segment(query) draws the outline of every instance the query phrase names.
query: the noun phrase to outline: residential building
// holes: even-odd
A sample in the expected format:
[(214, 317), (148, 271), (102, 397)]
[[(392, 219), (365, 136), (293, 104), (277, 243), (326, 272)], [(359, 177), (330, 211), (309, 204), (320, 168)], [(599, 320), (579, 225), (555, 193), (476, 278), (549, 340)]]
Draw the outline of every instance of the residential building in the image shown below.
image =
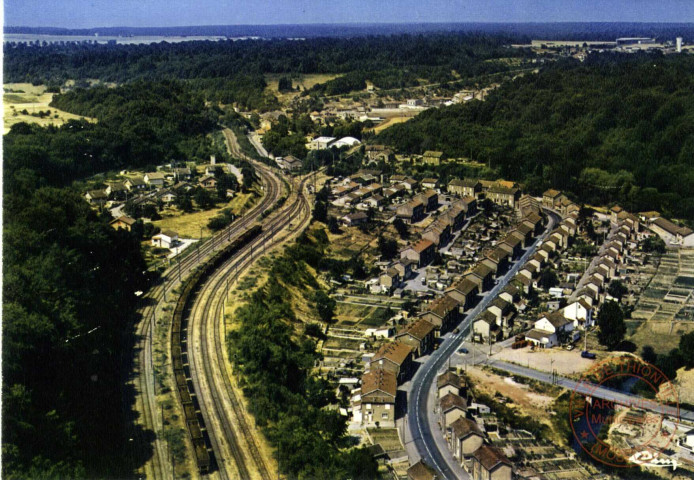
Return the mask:
[(206, 175), (199, 179), (199, 185), (203, 187), (204, 189), (209, 190), (215, 190), (217, 185), (218, 181), (214, 176)]
[(483, 263), (478, 263), (467, 276), (470, 280), (477, 284), (478, 288), (480, 292), (486, 291), (492, 288), (494, 284), (494, 269)]
[(290, 155), (284, 157), (276, 157), (276, 163), (284, 170), (292, 171), (296, 171), (300, 170), (303, 166), (303, 161), (294, 156)]
[(513, 476), (513, 464), (503, 453), (499, 448), (489, 445), (484, 444), (472, 454), (470, 472), (472, 480), (512, 480)]
[(563, 316), (562, 312), (555, 312), (541, 316), (535, 323), (534, 328), (526, 334), (526, 339), (534, 344), (544, 348), (553, 347), (572, 337), (571, 333), (574, 329), (574, 323)]
[(147, 185), (142, 177), (132, 177), (134, 178), (129, 178), (123, 183), (129, 191), (138, 190), (142, 190), (146, 189)]
[(422, 161), (425, 164), (438, 166), (443, 162), (445, 158), (442, 152), (438, 151), (426, 151), (423, 155)]
[(464, 197), (468, 196), (471, 197), (476, 198), (481, 191), (482, 190), (482, 186), (479, 180), (473, 179), (454, 179), (449, 182), (447, 188), (448, 192), (454, 194)]
[(467, 401), (458, 395), (452, 393), (448, 393), (439, 399), (439, 423), (443, 431), (445, 432), (448, 426), (456, 420), (465, 417), (467, 412)]
[(177, 232), (169, 230), (165, 230), (152, 237), (152, 246), (169, 249), (176, 246), (179, 242)]
[(497, 316), (488, 309), (487, 309), (477, 317), (473, 323), (473, 334), (480, 335), (484, 342), (491, 338), (494, 341), (498, 340), (499, 335), (501, 331), (497, 322)]
[(410, 324), (400, 333), (395, 336), (396, 340), (413, 348), (413, 353), (415, 358), (431, 353), (433, 351), (436, 337), (436, 326), (423, 317), (419, 317), (414, 322)]
[(476, 283), (465, 277), (463, 277), (452, 285), (446, 292), (448, 294), (459, 302), (463, 310), (467, 310), (473, 307), (477, 302), (477, 296), (479, 292), (479, 288)]
[(436, 251), (434, 243), (429, 240), (423, 239), (401, 251), (401, 259), (406, 258), (417, 262), (418, 268), (429, 264), (434, 258)]
[(437, 298), (431, 302), (420, 316), (434, 325), (441, 334), (448, 332), (461, 321), (460, 308), (460, 302), (451, 295), (446, 294)]
[(368, 215), (363, 212), (356, 212), (344, 216), (340, 219), (342, 224), (349, 227), (354, 226), (360, 225), (368, 222)]
[(512, 259), (516, 259), (520, 257), (522, 252), (522, 241), (518, 238), (511, 235), (507, 235), (504, 239), (498, 246), (506, 251), (512, 255)]
[(494, 185), (486, 190), (486, 197), (496, 204), (507, 206), (511, 208), (515, 208), (516, 204), (520, 197), (521, 193), (519, 189), (515, 188), (509, 188), (499, 185)]
[(124, 200), (127, 195), (127, 189), (124, 182), (115, 182), (110, 184), (109, 184), (105, 190), (105, 193), (108, 195), (109, 199), (116, 200)]
[(475, 197), (470, 196), (466, 196), (462, 198), (462, 205), (465, 209), (467, 217), (470, 217), (476, 214), (478, 205)]
[(426, 464), (421, 460), (416, 463), (408, 468), (407, 472), (407, 476), (408, 480), (437, 480), (438, 478), (434, 469)]
[(465, 222), (465, 210), (459, 205), (453, 205), (441, 215), (440, 219), (448, 224), (452, 232), (460, 230), (463, 226)]
[(417, 223), (425, 217), (425, 207), (420, 199), (413, 199), (405, 204), (398, 206), (396, 214), (398, 218), (409, 224)]
[(163, 187), (165, 183), (165, 175), (160, 172), (149, 172), (144, 175), (144, 180), (149, 187), (159, 188)]
[(559, 197), (562, 195), (560, 191), (553, 189), (549, 189), (543, 193), (542, 199), (542, 203), (543, 207), (553, 209), (558, 206), (560, 202)]
[(385, 272), (380, 275), (379, 280), (380, 285), (389, 293), (394, 289), (398, 287), (401, 278), (398, 270), (393, 267), (389, 267)]
[(117, 230), (121, 228), (128, 231), (131, 231), (132, 226), (135, 224), (136, 220), (128, 216), (123, 215), (111, 221), (109, 224), (111, 227)]
[(429, 212), (438, 209), (438, 194), (433, 190), (428, 190), (421, 193), (414, 198), (418, 199), (424, 206), (426, 211)]
[(85, 193), (85, 198), (89, 204), (93, 205), (102, 206), (108, 201), (108, 197), (107, 193), (103, 190), (92, 190)]
[(574, 328), (582, 328), (593, 326), (593, 307), (583, 299), (580, 299), (567, 304), (561, 311), (562, 315), (569, 320), (574, 321)]
[(437, 247), (440, 247), (447, 244), (451, 238), (451, 228), (444, 219), (438, 218), (428, 227), (422, 235), (422, 238), (432, 241)]
[(393, 372), (396, 376), (399, 383), (405, 382), (411, 372), (412, 362), (412, 347), (399, 341), (395, 341), (384, 345), (378, 350), (372, 358), (370, 364), (370, 369), (377, 368), (381, 368)]
[(485, 438), (483, 432), (475, 421), (464, 417), (461, 417), (450, 424), (448, 428), (448, 440), (449, 446), (455, 458), (460, 461), (470, 456), (482, 446)]
[(449, 394), (453, 394), (464, 397), (463, 392), (463, 382), (461, 377), (449, 370), (441, 374), (437, 378), (437, 397), (441, 398)]
[(650, 229), (661, 237), (666, 244), (675, 245), (686, 247), (694, 247), (694, 231), (686, 227), (681, 227), (662, 217), (659, 217), (650, 224)]
[(422, 179), (421, 184), (423, 188), (430, 189), (437, 189), (439, 186), (439, 179), (437, 178), (433, 178), (430, 177)]
[(307, 147), (310, 150), (321, 150), (328, 149), (331, 144), (337, 139), (333, 137), (322, 136), (315, 138), (311, 141)]
[(362, 382), (359, 409), (361, 420), (361, 424), (367, 426), (378, 424), (380, 427), (391, 428), (395, 426), (395, 403), (397, 392), (397, 375), (389, 370), (378, 368), (373, 368), (368, 372), (364, 373), (362, 377)]

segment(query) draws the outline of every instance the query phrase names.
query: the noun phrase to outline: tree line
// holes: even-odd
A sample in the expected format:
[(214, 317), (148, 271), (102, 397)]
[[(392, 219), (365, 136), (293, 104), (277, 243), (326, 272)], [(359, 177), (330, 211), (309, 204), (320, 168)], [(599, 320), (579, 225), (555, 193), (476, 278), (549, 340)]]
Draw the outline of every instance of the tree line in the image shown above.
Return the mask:
[(410, 121), (384, 130), (375, 141), (393, 145), (403, 152), (421, 153), (427, 150), (440, 150), (450, 157), (468, 157), (483, 163), (498, 175), (522, 182), (530, 193), (537, 194), (550, 187), (567, 191), (581, 201), (599, 205), (618, 202), (631, 211), (660, 210), (664, 215), (694, 220), (694, 162), (694, 60), (688, 56), (663, 56), (659, 54), (609, 55), (592, 55), (583, 63), (567, 60), (544, 68), (536, 75), (526, 75), (504, 84), (482, 101), (429, 110)]

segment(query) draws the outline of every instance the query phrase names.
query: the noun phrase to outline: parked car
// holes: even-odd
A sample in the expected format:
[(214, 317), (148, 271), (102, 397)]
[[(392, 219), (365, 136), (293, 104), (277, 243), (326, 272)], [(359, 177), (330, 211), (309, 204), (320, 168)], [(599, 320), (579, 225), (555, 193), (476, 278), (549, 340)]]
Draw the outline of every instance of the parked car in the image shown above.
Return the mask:
[(464, 354), (468, 354), (469, 352), (469, 350), (463, 347), (458, 350), (458, 353)]
[(589, 359), (596, 359), (596, 355), (587, 351), (582, 351), (581, 353), (581, 357)]

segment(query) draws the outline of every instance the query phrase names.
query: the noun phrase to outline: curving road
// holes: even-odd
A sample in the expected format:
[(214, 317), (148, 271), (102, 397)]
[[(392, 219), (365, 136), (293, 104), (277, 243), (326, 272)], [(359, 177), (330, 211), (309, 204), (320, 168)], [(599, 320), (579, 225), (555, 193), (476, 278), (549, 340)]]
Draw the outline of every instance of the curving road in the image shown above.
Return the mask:
[(549, 220), (545, 230), (526, 250), (524, 254), (472, 310), (468, 313), (459, 326), (460, 332), (449, 336), (440, 348), (433, 353), (425, 364), (418, 369), (412, 380), (412, 388), (408, 398), (408, 417), (407, 426), (410, 430), (411, 437), (423, 461), (437, 470), (441, 479), (469, 478), (456, 463), (448, 450), (442, 451), (436, 437), (442, 435), (433, 417), (428, 414), (434, 406), (430, 400), (430, 396), (436, 377), (468, 334), (473, 320), (478, 315), (491, 303), (526, 262), (544, 238), (546, 238), (560, 219), (557, 214), (547, 211)]

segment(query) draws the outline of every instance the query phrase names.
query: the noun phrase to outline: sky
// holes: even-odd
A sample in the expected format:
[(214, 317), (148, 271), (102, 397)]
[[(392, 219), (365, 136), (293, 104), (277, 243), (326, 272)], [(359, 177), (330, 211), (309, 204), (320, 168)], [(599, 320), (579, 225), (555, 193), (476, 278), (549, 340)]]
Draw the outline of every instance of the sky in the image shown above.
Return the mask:
[(140, 27), (212, 25), (304, 24), (321, 23), (405, 23), (428, 22), (576, 22), (598, 21), (649, 22), (694, 22), (694, 0), (4, 0), (4, 25), (12, 26), (84, 28), (121, 26)]

